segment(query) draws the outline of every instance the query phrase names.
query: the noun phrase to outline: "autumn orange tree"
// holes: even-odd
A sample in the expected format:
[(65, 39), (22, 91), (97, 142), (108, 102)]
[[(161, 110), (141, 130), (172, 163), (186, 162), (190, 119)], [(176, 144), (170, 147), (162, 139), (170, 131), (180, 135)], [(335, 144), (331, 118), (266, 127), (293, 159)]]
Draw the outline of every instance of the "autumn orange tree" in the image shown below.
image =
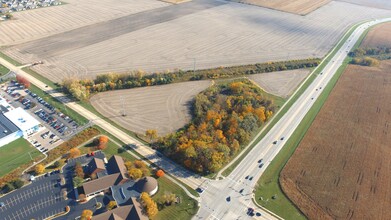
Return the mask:
[(69, 154), (69, 158), (74, 158), (80, 156), (81, 154), (80, 150), (77, 148), (72, 148), (71, 150), (70, 148)]
[(178, 132), (170, 134), (160, 139), (157, 145), (160, 150), (169, 157), (181, 163), (186, 167), (200, 173), (216, 172), (222, 167), (248, 143), (252, 136), (267, 120), (271, 118), (275, 109), (272, 101), (265, 98), (262, 91), (248, 80), (238, 80), (227, 83), (217, 84), (202, 92), (196, 96), (192, 106), (193, 114), (193, 118), (191, 122)]
[(145, 136), (149, 138), (150, 140), (151, 141), (157, 138), (158, 137), (157, 132), (157, 130), (153, 129), (148, 129), (147, 131), (146, 129)]
[(84, 171), (83, 170), (83, 166), (82, 168), (81, 163), (77, 162), (75, 165), (74, 170), (75, 175), (78, 177), (83, 179), (85, 175)]
[(83, 209), (81, 216), (81, 220), (90, 220), (92, 218), (93, 212), (90, 210), (86, 210), (88, 209), (84, 210)]
[(161, 177), (165, 175), (163, 174), (165, 174), (163, 170), (159, 169), (156, 173), (156, 176), (160, 178)]
[(39, 165), (36, 165), (34, 170), (37, 175), (39, 175), (43, 173), (44, 173), (45, 169), (45, 167), (41, 164), (37, 164)]
[(141, 203), (143, 206), (145, 210), (145, 211), (149, 218), (151, 218), (155, 216), (158, 212), (157, 203), (150, 197), (148, 193), (142, 192), (140, 196)]
[(107, 142), (108, 144), (109, 138), (106, 136), (103, 135), (98, 138), (98, 142), (97, 149), (102, 150), (104, 150), (107, 146)]
[(18, 76), (17, 74), (16, 79), (18, 82), (18, 83), (22, 84), (25, 88), (29, 88), (30, 86), (30, 82), (25, 78), (19, 75)]

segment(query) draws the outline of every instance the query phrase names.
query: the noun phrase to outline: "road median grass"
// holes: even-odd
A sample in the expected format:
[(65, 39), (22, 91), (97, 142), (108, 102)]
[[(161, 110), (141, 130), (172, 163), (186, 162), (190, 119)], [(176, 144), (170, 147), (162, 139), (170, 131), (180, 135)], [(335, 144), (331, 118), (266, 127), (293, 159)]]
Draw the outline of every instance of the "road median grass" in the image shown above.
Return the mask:
[[(351, 60), (351, 58), (347, 57), (337, 71), (313, 105), (282, 149), (269, 165), (261, 177), (258, 181), (255, 193), (255, 201), (260, 205), (280, 216), (285, 219), (306, 219), (306, 218), (295, 205), (289, 199), (283, 192), (279, 183), (279, 177), (280, 173), (289, 159), (293, 154), (313, 122), (332, 91), (337, 82)], [(360, 37), (353, 49), (360, 45), (369, 30), (368, 28)], [(334, 54), (339, 50), (335, 50)], [(345, 41), (350, 34), (345, 38)], [(354, 31), (353, 28), (350, 33)]]

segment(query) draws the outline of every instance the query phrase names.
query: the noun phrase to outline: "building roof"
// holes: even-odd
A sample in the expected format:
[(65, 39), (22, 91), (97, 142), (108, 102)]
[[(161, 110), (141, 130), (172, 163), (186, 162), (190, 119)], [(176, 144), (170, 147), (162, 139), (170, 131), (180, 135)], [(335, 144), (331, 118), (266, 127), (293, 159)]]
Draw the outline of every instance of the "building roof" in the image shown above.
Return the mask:
[(37, 126), (40, 124), (38, 120), (37, 120), (28, 113), (23, 109), (20, 107), (9, 111), (3, 114), (14, 124), (21, 130), (24, 131), (36, 126)]
[(142, 178), (137, 181), (135, 185), (137, 191), (141, 192), (139, 193), (145, 192), (149, 194), (157, 188), (158, 186), (157, 180), (155, 178), (147, 176), (147, 177)]
[(121, 173), (124, 177), (127, 170), (122, 157), (115, 155), (113, 155), (109, 160), (107, 165), (107, 169), (109, 174), (117, 173)]
[(111, 210), (98, 215), (92, 217), (93, 220), (144, 220), (148, 220), (148, 217), (144, 214), (142, 212), (142, 208), (140, 203), (135, 200), (137, 199), (131, 198), (133, 204), (131, 205), (121, 206)]
[(2, 114), (0, 114), (0, 138), (2, 138), (19, 130), (17, 126), (14, 124), (6, 117)]
[(130, 179), (127, 180), (127, 181), (120, 185), (115, 185), (111, 187), (112, 196), (119, 206), (120, 205), (124, 205), (128, 204), (130, 198), (133, 197), (138, 197), (140, 196), (140, 192), (137, 191), (135, 187), (136, 182)]
[(88, 165), (88, 172), (91, 173), (92, 173), (96, 171), (100, 172), (101, 171), (106, 170), (105, 165), (103, 160), (98, 158), (94, 158), (88, 163), (87, 167)]
[(85, 195), (89, 195), (89, 194), (101, 191), (107, 189), (112, 186), (115, 185), (119, 184), (123, 179), (121, 174), (120, 173), (116, 173), (116, 174), (107, 175), (97, 179), (87, 182), (83, 184), (83, 188)]

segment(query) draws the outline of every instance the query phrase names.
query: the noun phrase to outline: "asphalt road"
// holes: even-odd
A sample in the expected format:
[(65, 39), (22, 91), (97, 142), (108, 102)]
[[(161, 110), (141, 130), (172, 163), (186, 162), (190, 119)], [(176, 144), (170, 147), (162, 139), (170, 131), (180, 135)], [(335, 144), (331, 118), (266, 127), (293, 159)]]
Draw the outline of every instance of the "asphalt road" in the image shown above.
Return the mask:
[[(248, 207), (256, 208), (251, 200), (253, 196), (253, 190), (256, 186), (257, 181), (270, 163), (281, 149), (300, 123), (318, 97), (342, 64), (348, 53), (365, 30), (370, 26), (386, 21), (391, 21), (391, 18), (364, 23), (353, 32), (349, 38), (331, 59), (331, 60), (325, 67), (322, 72), (299, 98), (289, 110), (276, 124), (270, 131), (247, 155), (228, 177), (222, 180), (216, 181), (206, 181), (202, 187), (206, 189), (201, 195), (201, 207), (194, 219), (241, 219), (252, 218), (246, 214)], [(262, 216), (254, 218), (265, 219), (276, 219), (276, 217), (260, 209), (256, 209), (256, 212), (260, 212)], [(259, 168), (260, 163), (257, 162), (262, 158), (264, 165)], [(252, 180), (246, 179), (247, 176), (254, 178)], [(227, 197), (232, 198), (228, 203)], [(272, 143), (277, 140), (276, 144)]]

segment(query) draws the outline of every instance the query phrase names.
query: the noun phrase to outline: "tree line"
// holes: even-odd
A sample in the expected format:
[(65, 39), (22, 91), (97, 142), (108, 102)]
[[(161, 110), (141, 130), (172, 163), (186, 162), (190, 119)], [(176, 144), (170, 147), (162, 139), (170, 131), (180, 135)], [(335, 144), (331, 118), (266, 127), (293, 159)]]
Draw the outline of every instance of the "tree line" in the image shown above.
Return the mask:
[(380, 60), (384, 60), (391, 59), (391, 48), (389, 47), (378, 47), (370, 48), (372, 47), (366, 48), (362, 48), (360, 47), (349, 53), (349, 56), (353, 58), (351, 62), (351, 64), (353, 64), (365, 66), (377, 66), (380, 64)]
[(206, 174), (217, 171), (230, 161), (251, 139), (253, 135), (268, 119), (272, 117), (275, 107), (272, 101), (267, 99), (263, 95), (262, 90), (253, 84), (249, 80), (243, 79), (236, 81), (215, 85), (197, 95), (192, 105), (192, 111), (193, 117), (192, 121), (183, 128), (175, 133), (159, 138), (155, 144), (156, 148), (172, 159), (192, 170), (199, 173)]
[(64, 92), (70, 94), (77, 99), (83, 101), (88, 100), (91, 94), (107, 91), (133, 88), (168, 84), (178, 82), (196, 80), (211, 79), (226, 78), (244, 75), (277, 71), (290, 70), (304, 68), (310, 68), (315, 67), (320, 64), (320, 59), (307, 59), (303, 60), (297, 60), (262, 63), (250, 65), (245, 65), (230, 67), (222, 67), (210, 69), (191, 71), (176, 70), (172, 72), (168, 72), (147, 74), (143, 71), (140, 70), (122, 74), (116, 73), (99, 74), (95, 79), (85, 79), (81, 80), (75, 79), (67, 79), (62, 82), (62, 88)]

